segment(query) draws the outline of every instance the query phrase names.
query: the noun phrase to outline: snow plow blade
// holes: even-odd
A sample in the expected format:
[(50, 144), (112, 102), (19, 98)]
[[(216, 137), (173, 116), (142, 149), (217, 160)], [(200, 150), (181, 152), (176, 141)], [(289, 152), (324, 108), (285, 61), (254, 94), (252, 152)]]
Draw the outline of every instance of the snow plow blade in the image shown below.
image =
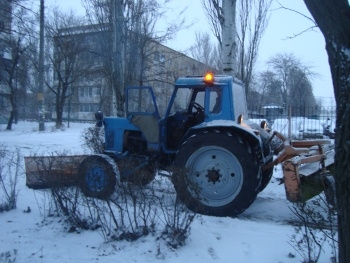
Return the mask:
[(276, 148), (275, 153), (277, 156), (273, 162), (262, 167), (263, 171), (274, 165), (282, 163), (283, 173), (283, 180), (286, 192), (287, 199), (291, 202), (304, 202), (323, 192), (324, 190), (328, 203), (335, 205), (335, 194), (334, 179), (329, 170), (332, 166), (334, 162), (334, 146), (330, 140), (315, 140), (293, 141), (287, 139), (281, 134), (277, 132), (274, 132), (269, 141), (275, 136), (282, 140), (282, 144)]
[(42, 156), (24, 157), (25, 164), (26, 178), (26, 186), (33, 189), (38, 189), (55, 187), (73, 185), (77, 183), (77, 173), (79, 165), (86, 156), (84, 155), (78, 155), (76, 156)]
[(334, 185), (334, 180), (329, 170), (334, 162), (334, 151), (331, 151), (322, 155), (308, 156), (300, 156), (294, 159), (287, 160), (283, 164), (283, 176), (287, 199), (292, 202), (304, 202), (325, 191), (326, 197), (328, 202), (334, 204), (335, 195), (333, 197), (335, 190), (333, 189)]

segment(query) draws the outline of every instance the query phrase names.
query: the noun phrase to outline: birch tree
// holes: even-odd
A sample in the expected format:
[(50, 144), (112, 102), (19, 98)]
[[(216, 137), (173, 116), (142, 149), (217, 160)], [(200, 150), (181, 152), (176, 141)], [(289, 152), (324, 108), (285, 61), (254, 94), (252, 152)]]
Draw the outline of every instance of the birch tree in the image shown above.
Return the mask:
[(223, 72), (228, 75), (237, 76), (237, 49), (236, 26), (236, 0), (222, 0), (222, 17), (225, 19), (220, 20), (222, 31), (222, 50), (221, 57), (222, 55)]
[(236, 20), (236, 0), (202, 0), (202, 4), (205, 10), (214, 35), (217, 39), (221, 48), (222, 71), (226, 74), (234, 76), (237, 75), (237, 53)]
[(321, 31), (325, 39), (328, 57), (333, 83), (334, 93), (337, 107), (336, 112), (337, 116), (336, 125), (335, 152), (335, 160), (334, 175), (336, 183), (336, 188), (338, 216), (339, 263), (345, 263), (350, 262), (350, 167), (349, 163), (350, 157), (350, 8), (348, 0), (303, 0)]
[(249, 94), (255, 63), (257, 58), (260, 41), (268, 22), (268, 9), (271, 4), (271, 0), (201, 0), (213, 32), (221, 47), (223, 68), (225, 73), (231, 73), (244, 81), (247, 95)]

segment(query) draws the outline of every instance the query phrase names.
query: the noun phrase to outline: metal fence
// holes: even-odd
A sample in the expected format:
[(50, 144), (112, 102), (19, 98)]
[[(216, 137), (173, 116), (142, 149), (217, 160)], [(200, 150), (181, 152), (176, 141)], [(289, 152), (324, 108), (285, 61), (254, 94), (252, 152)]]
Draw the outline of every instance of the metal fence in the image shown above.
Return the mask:
[[(292, 139), (304, 139), (327, 138), (333, 139), (335, 135), (336, 113), (336, 107), (312, 107), (294, 108), (292, 107), (286, 108), (274, 106), (267, 106), (263, 107), (252, 107), (248, 109), (249, 119), (259, 124), (263, 121), (267, 121), (269, 128), (280, 132), (285, 136)], [(89, 123), (94, 124), (95, 120), (65, 119), (64, 117), (63, 122), (70, 122)], [(46, 121), (55, 121), (55, 119), (49, 119)]]
[(251, 120), (260, 124), (262, 120), (266, 120), (270, 128), (282, 133), (285, 136), (292, 139), (300, 139), (331, 138), (335, 137), (336, 107), (302, 107), (300, 108), (292, 107), (265, 106), (260, 108), (251, 108), (248, 112)]

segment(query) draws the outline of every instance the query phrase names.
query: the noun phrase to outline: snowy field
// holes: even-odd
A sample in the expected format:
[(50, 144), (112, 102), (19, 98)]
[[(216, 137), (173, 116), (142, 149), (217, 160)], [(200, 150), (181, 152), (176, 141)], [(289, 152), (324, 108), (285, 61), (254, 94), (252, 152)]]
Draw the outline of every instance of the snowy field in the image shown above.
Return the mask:
[[(303, 258), (291, 245), (291, 239), (295, 232), (295, 228), (289, 223), (295, 220), (295, 216), (290, 210), (291, 205), (285, 198), (284, 186), (279, 184), (277, 178), (281, 178), (281, 167), (276, 167), (274, 177), (264, 191), (260, 193), (258, 197), (248, 210), (235, 218), (223, 217), (198, 216), (192, 224), (190, 234), (185, 246), (175, 250), (168, 248), (164, 242), (151, 234), (134, 242), (118, 241), (106, 243), (98, 231), (83, 231), (68, 233), (60, 218), (43, 216), (41, 201), (43, 195), (43, 191), (28, 189), (25, 184), (25, 173), (21, 172), (17, 188), (18, 192), (17, 209), (0, 213), (0, 262), (41, 263), (96, 262), (102, 263), (117, 262), (179, 262), (198, 263), (207, 262), (248, 263), (283, 263), (302, 262)], [(56, 130), (53, 123), (45, 123), (46, 128), (45, 132), (38, 132), (38, 123), (21, 122), (13, 125), (13, 130), (7, 131), (5, 125), (0, 125), (0, 145), (12, 150), (19, 149), (22, 156), (27, 156), (34, 153), (49, 154), (53, 152), (66, 150), (72, 153), (80, 154), (86, 152), (82, 147), (81, 131), (92, 125), (71, 123), (70, 127), (63, 130)], [(330, 263), (331, 249), (325, 242), (319, 263)], [(0, 202), (3, 201), (3, 189), (0, 187)]]

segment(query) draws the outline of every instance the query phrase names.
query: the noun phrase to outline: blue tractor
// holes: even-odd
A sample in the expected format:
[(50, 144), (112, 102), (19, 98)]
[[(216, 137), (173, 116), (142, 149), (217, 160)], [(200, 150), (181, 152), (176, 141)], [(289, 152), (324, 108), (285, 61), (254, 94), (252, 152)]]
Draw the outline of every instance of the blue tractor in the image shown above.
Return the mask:
[[(111, 195), (118, 184), (124, 181), (144, 185), (152, 181), (158, 171), (168, 171), (179, 198), (189, 209), (202, 214), (220, 216), (234, 216), (248, 208), (262, 189), (268, 184), (273, 172), (273, 165), (265, 165), (272, 163), (273, 155), (267, 142), (269, 137), (263, 126), (251, 123), (247, 119), (247, 108), (244, 88), (241, 82), (230, 76), (216, 76), (207, 73), (205, 76), (181, 77), (176, 82), (164, 116), (160, 117), (154, 93), (151, 87), (127, 87), (126, 92), (126, 117), (104, 117), (101, 112), (96, 113), (97, 126), (104, 127), (105, 135), (104, 153), (88, 156), (84, 159), (78, 169), (78, 177), (80, 186), (85, 195), (101, 198)], [(262, 169), (263, 165), (269, 169)]]

